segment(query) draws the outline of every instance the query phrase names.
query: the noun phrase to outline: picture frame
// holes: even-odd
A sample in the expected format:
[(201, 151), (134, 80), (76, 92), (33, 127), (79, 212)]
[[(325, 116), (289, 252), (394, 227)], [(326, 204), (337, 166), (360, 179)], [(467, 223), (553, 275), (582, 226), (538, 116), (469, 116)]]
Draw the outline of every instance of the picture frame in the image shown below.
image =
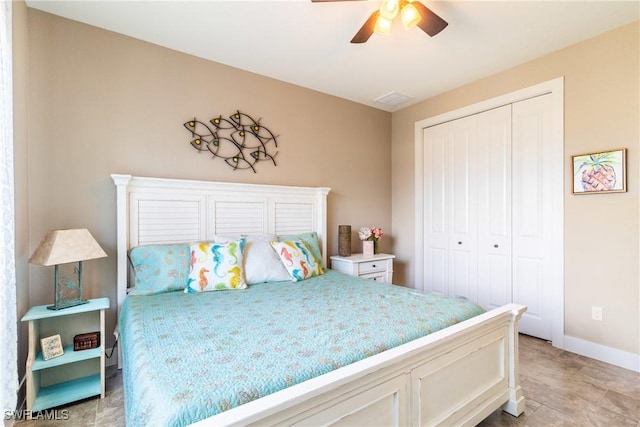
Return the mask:
[(626, 148), (618, 149), (574, 155), (571, 156), (572, 164), (572, 194), (576, 195), (591, 194), (595, 194), (618, 193), (627, 191), (626, 180)]
[(49, 337), (41, 338), (41, 344), (42, 356), (45, 361), (56, 357), (63, 356), (64, 352), (60, 335), (58, 334)]

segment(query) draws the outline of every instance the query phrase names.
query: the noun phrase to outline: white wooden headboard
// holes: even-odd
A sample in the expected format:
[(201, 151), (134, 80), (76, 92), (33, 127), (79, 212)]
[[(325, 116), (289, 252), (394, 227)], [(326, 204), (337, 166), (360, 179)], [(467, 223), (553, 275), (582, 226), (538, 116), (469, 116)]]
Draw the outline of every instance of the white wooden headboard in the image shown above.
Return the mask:
[(327, 198), (330, 188), (300, 187), (217, 182), (139, 177), (128, 175), (111, 174), (117, 190), (117, 286), (118, 312), (127, 294), (128, 272), (127, 254), (130, 248), (140, 245), (212, 240), (215, 235), (261, 234), (265, 233), (283, 235), (314, 231), (318, 233), (323, 259), (326, 266), (326, 224)]

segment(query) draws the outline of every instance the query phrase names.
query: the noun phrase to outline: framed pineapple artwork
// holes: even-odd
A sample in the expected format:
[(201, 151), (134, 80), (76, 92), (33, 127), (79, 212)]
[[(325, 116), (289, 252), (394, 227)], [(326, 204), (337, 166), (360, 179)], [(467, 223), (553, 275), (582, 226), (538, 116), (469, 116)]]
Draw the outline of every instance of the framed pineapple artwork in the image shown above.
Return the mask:
[(626, 192), (626, 148), (614, 150), (576, 155), (572, 156), (572, 170), (573, 174), (572, 191), (573, 194), (596, 194), (622, 192)]

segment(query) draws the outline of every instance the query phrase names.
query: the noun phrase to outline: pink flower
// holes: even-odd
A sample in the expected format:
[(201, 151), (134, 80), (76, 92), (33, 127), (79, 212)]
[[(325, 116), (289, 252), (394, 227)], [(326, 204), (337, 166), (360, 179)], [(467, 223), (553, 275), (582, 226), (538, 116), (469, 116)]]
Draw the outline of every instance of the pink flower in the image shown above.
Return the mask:
[(374, 240), (378, 240), (382, 238), (383, 234), (383, 233), (382, 229), (377, 227), (373, 227), (371, 230)]
[(362, 227), (359, 231), (359, 238), (362, 240), (370, 240), (375, 241), (379, 240), (383, 236), (383, 232), (381, 228), (377, 227)]

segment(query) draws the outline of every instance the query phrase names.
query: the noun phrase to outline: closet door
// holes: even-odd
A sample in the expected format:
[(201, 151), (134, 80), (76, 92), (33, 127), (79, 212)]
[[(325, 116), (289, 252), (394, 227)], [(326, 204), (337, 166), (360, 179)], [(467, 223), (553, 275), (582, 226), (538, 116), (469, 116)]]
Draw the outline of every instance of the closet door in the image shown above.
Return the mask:
[(449, 199), (447, 195), (449, 166), (448, 157), (448, 123), (423, 129), (424, 159), (424, 193), (423, 197), (424, 227), (424, 257), (423, 261), (424, 269), (423, 282), (424, 290), (448, 295), (448, 278), (449, 224), (447, 204)]
[(478, 224), (478, 303), (486, 309), (493, 309), (512, 302), (512, 237), (511, 228), (512, 224), (511, 149), (511, 104), (478, 114), (477, 168)]
[[(422, 193), (416, 193), (417, 209), (422, 208), (421, 215), (416, 215), (416, 227), (424, 233), (417, 238), (416, 249), (423, 258), (416, 260), (416, 286), (426, 291), (434, 291), (453, 296), (464, 296), (489, 310), (511, 302), (526, 305), (528, 309), (519, 322), (520, 332), (556, 342), (563, 337), (562, 317), (565, 310), (562, 305), (563, 273), (562, 195), (563, 191), (562, 82), (553, 81), (416, 123), (423, 128), (416, 136), (416, 151), (422, 158), (422, 169), (415, 174), (422, 182)], [(486, 111), (487, 105), (495, 107)]]
[(477, 303), (477, 203), (476, 176), (477, 116), (473, 115), (453, 121), (448, 123), (449, 165), (449, 186), (445, 197), (449, 197), (447, 206), (449, 222), (449, 263), (448, 267), (449, 295), (454, 296), (462, 296)]
[(521, 332), (544, 339), (552, 339), (552, 323), (551, 302), (553, 285), (551, 234), (552, 213), (551, 198), (553, 187), (563, 183), (552, 183), (551, 132), (551, 94), (537, 97), (512, 104), (513, 126), (513, 285), (513, 302), (526, 305), (528, 309), (519, 324)]
[(473, 301), (477, 301), (477, 229), (475, 184), (476, 140), (476, 116), (472, 116), (424, 129), (423, 133), (425, 174), (424, 187), (424, 274), (423, 281), (425, 290), (438, 292), (446, 295), (463, 296)]

